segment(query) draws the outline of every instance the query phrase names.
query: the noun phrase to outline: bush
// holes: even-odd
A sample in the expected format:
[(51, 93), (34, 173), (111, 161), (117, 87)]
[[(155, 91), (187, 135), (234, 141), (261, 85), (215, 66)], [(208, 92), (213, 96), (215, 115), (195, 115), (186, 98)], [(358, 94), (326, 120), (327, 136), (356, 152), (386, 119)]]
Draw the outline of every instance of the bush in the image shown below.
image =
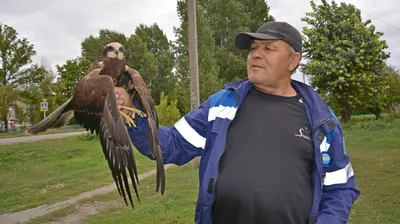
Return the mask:
[(99, 139), (98, 135), (96, 135), (95, 131), (92, 135), (90, 131), (87, 131), (80, 135), (78, 135), (78, 138), (83, 141), (99, 141)]
[(156, 106), (159, 122), (160, 125), (169, 126), (173, 125), (173, 124), (181, 118), (181, 115), (177, 106), (177, 100), (172, 101), (168, 104), (168, 98), (162, 91), (160, 98), (160, 104)]
[(347, 131), (367, 130), (368, 131), (377, 131), (387, 129), (400, 129), (400, 118), (397, 116), (391, 115), (387, 114), (389, 115), (382, 115), (382, 119), (376, 120), (375, 119), (373, 115), (371, 116), (366, 115), (360, 116), (354, 116), (351, 123), (349, 124), (342, 124), (344, 130)]

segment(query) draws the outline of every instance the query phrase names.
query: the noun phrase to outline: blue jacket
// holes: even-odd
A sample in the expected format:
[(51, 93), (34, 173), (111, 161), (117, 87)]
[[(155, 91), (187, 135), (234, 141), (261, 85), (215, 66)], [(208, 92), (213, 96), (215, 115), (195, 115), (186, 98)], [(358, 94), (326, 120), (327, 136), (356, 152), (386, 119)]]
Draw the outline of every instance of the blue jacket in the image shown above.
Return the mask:
[[(201, 156), (199, 172), (199, 191), (195, 214), (195, 223), (204, 224), (211, 224), (211, 209), (214, 197), (213, 192), (214, 183), (218, 177), (218, 166), (220, 158), (225, 148), (225, 142), (228, 128), (249, 89), (254, 86), (246, 79), (224, 85), (224, 89), (212, 95), (195, 110), (185, 115), (171, 127), (160, 126), (159, 136), (165, 164), (171, 163), (179, 165), (185, 164), (197, 156)], [(315, 182), (313, 204), (310, 213), (310, 223), (327, 224), (341, 224), (347, 222), (353, 203), (358, 198), (360, 193), (356, 186), (354, 174), (349, 157), (346, 151), (342, 128), (333, 112), (312, 88), (302, 83), (292, 80), (292, 85), (301, 96), (306, 108), (308, 118), (313, 131), (313, 139), (316, 162), (315, 167)], [(152, 159), (149, 149), (147, 134), (147, 121), (137, 116), (138, 129), (128, 128), (133, 145), (144, 155)]]

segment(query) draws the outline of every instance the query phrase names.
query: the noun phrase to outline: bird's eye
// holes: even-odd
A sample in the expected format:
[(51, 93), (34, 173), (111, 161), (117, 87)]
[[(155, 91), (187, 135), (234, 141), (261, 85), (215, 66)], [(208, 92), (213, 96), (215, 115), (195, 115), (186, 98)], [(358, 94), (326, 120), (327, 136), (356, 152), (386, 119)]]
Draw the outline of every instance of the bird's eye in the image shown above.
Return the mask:
[(119, 50), (120, 52), (124, 52), (125, 49), (122, 47), (120, 47)]

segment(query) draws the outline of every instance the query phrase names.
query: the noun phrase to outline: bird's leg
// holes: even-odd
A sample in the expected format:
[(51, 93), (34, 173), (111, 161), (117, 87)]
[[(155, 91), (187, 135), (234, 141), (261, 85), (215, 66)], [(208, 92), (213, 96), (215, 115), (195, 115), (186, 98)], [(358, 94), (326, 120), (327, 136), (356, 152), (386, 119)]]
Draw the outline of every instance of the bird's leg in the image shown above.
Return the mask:
[(121, 116), (125, 119), (125, 122), (129, 125), (127, 126), (132, 127), (132, 124), (135, 128), (137, 127), (133, 119), (124, 113), (125, 112), (119, 111)]
[(139, 109), (123, 106), (120, 107), (122, 108), (133, 112), (132, 117), (134, 119), (136, 114), (137, 114), (142, 117), (147, 117), (145, 113), (140, 110), (137, 110)]

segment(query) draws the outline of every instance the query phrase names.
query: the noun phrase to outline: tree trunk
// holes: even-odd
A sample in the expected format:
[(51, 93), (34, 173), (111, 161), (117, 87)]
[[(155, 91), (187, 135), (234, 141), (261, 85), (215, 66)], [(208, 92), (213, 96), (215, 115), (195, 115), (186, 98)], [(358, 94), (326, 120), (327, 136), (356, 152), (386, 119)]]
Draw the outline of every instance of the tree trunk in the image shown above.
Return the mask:
[(343, 100), (339, 100), (340, 108), (341, 108), (340, 112), (342, 121), (344, 124), (347, 124), (351, 122), (351, 117), (352, 109), (350, 105), (346, 99), (341, 99)]
[(3, 120), (4, 124), (5, 132), (8, 132), (8, 119), (6, 118)]
[(381, 110), (379, 109), (375, 109), (369, 108), (368, 110), (373, 114), (375, 115), (375, 120), (377, 120), (381, 118)]

